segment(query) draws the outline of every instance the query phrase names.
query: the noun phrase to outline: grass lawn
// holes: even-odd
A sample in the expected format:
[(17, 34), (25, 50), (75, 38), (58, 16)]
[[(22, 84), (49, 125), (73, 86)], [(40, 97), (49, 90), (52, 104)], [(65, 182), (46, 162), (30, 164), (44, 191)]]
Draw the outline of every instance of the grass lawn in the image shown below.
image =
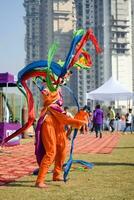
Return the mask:
[(10, 185), (0, 187), (0, 200), (62, 200), (134, 200), (134, 135), (129, 134), (127, 135), (122, 135), (119, 143), (117, 147), (112, 154), (84, 154), (74, 155), (74, 159), (80, 159), (92, 162), (95, 164), (94, 168), (90, 170), (81, 171), (77, 169), (71, 171), (69, 175), (69, 179), (67, 183), (60, 182), (51, 182), (52, 175), (50, 172), (47, 176), (47, 182), (49, 186), (48, 190), (44, 189), (39, 189), (34, 187), (36, 177), (32, 175), (27, 176), (20, 179), (15, 182), (8, 184)]

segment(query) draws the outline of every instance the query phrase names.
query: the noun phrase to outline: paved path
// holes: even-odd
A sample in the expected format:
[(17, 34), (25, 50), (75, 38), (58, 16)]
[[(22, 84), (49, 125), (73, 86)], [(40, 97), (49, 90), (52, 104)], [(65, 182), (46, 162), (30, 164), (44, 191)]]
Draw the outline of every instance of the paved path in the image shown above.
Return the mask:
[(95, 138), (95, 136), (87, 134), (86, 135), (82, 136), (84, 135), (78, 135), (78, 137), (76, 139), (75, 144), (74, 153), (99, 153), (106, 154), (111, 153), (113, 149), (117, 144), (119, 140), (120, 136), (119, 134), (105, 134), (101, 139), (99, 138)]
[[(31, 138), (31, 142), (21, 145), (10, 147), (4, 147), (4, 148), (0, 153), (0, 185), (5, 185), (3, 184), (11, 182), (21, 177), (32, 173), (33, 171), (37, 166), (35, 157), (34, 152), (34, 146), (33, 141)], [(96, 139), (94, 135), (84, 134), (86, 135), (81, 134), (83, 135), (78, 135), (76, 139), (75, 140), (75, 145), (74, 152), (75, 154), (84, 153), (111, 153), (113, 149), (117, 144), (119, 140), (120, 136), (119, 134), (105, 134), (102, 139), (97, 138)], [(70, 144), (68, 144), (68, 153), (70, 148)]]

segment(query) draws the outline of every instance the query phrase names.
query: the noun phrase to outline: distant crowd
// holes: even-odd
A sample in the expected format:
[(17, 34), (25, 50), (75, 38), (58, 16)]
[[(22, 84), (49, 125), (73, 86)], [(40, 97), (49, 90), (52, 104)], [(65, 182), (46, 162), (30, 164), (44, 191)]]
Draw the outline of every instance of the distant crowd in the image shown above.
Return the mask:
[[(94, 110), (92, 112), (89, 106), (85, 106), (79, 110), (78, 115), (83, 117), (84, 115), (85, 120), (87, 123), (79, 130), (80, 134), (91, 133), (95, 133), (96, 138), (102, 138), (102, 132), (105, 131), (116, 132), (120, 131), (126, 134), (128, 132), (134, 133), (133, 132), (133, 117), (132, 110), (133, 109), (129, 108), (127, 113), (125, 114), (120, 113), (115, 111), (113, 107), (112, 109), (112, 106), (106, 107), (108, 108), (104, 111), (101, 107), (100, 104), (97, 104)], [(73, 114), (69, 111), (69, 107), (64, 107), (65, 112), (68, 116), (73, 117), (74, 117)], [(70, 133), (68, 135), (70, 138)], [(77, 114), (74, 116), (77, 117)]]

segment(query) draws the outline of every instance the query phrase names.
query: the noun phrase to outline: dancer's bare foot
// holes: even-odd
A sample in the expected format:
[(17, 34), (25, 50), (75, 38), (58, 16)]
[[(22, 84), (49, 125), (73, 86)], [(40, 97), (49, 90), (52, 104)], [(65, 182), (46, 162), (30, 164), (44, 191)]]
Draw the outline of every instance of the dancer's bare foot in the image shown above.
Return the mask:
[(37, 183), (36, 182), (35, 187), (42, 188), (46, 188), (47, 190), (48, 187), (49, 186), (43, 183)]

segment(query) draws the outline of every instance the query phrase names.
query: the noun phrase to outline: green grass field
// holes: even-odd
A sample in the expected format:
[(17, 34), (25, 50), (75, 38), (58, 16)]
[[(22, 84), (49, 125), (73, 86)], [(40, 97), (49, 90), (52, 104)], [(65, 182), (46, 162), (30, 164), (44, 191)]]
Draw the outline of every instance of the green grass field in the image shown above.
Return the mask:
[(94, 168), (89, 170), (81, 171), (77, 169), (71, 171), (69, 175), (69, 179), (67, 183), (61, 182), (51, 182), (52, 175), (50, 172), (47, 177), (47, 182), (49, 186), (48, 190), (44, 189), (39, 189), (34, 187), (36, 177), (32, 175), (27, 176), (20, 179), (15, 182), (8, 184), (10, 185), (0, 187), (0, 200), (62, 200), (134, 200), (134, 135), (129, 134), (127, 135), (122, 135), (119, 143), (117, 147), (112, 154), (84, 154), (74, 155), (74, 158), (89, 161), (95, 164)]

